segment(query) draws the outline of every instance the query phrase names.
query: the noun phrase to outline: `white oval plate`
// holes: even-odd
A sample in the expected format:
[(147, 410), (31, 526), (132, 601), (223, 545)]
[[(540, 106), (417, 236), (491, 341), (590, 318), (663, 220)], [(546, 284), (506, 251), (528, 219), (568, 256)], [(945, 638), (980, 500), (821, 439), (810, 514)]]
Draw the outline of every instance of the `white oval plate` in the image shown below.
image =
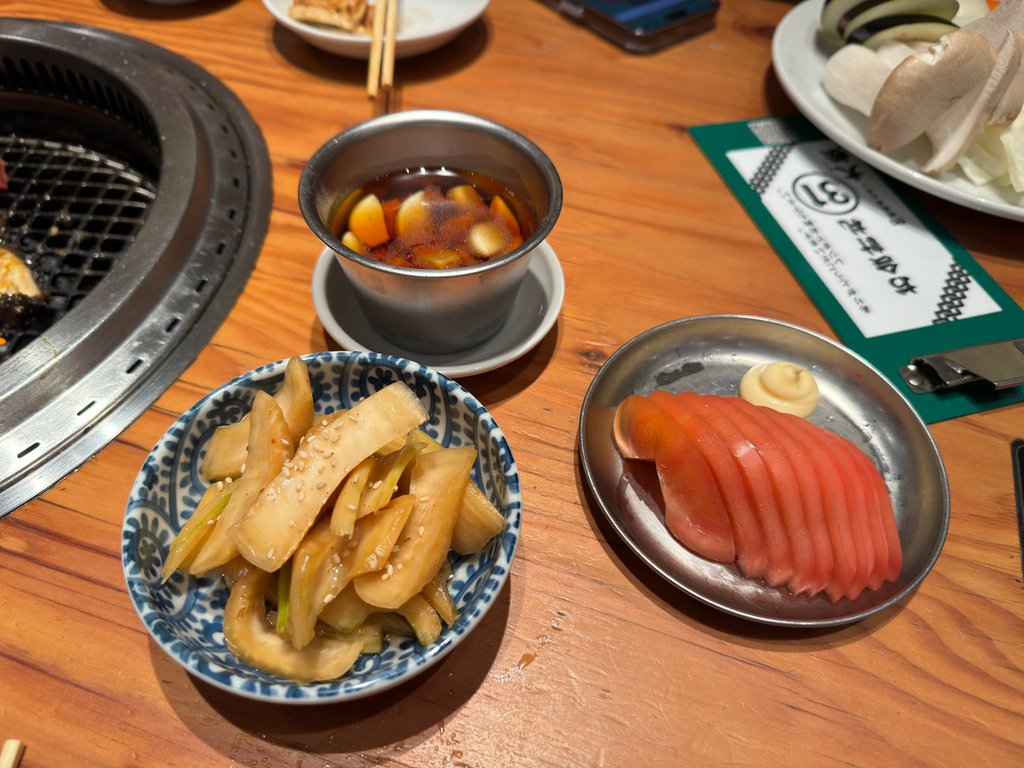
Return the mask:
[[(409, 57), (433, 50), (450, 41), (483, 14), (490, 0), (400, 0), (395, 53), (397, 58)], [(279, 23), (315, 46), (330, 53), (358, 59), (368, 59), (371, 43), (369, 35), (353, 34), (295, 20), (287, 14), (293, 0), (263, 0), (263, 4)]]
[(786, 93), (805, 117), (834, 142), (876, 169), (920, 190), (965, 207), (1016, 221), (1024, 221), (1024, 196), (1008, 188), (975, 185), (957, 172), (946, 172), (935, 178), (919, 170), (930, 155), (928, 141), (922, 138), (893, 155), (882, 154), (866, 145), (867, 118), (834, 102), (823, 89), (821, 81), (825, 65), (834, 48), (817, 33), (823, 0), (805, 0), (788, 12), (773, 35), (772, 52), (774, 69)]
[(423, 363), (448, 376), (457, 377), (484, 373), (509, 363), (525, 354), (543, 339), (557, 320), (564, 298), (564, 277), (556, 254), (546, 240), (536, 247), (511, 315), (495, 336), (472, 348), (449, 354), (427, 354), (403, 349), (386, 340), (375, 331), (361, 311), (354, 293), (332, 250), (324, 249), (313, 272), (312, 289), (314, 306), (325, 331), (338, 343), (349, 350), (386, 352)]

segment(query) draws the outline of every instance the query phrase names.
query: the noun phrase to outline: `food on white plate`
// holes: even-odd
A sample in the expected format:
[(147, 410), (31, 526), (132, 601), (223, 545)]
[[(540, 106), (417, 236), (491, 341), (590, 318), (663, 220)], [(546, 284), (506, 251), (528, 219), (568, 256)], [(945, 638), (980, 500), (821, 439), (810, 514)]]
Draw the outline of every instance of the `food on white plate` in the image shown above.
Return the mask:
[[(472, 446), (446, 448), (418, 429), (429, 414), (404, 382), (392, 383), (347, 409), (316, 416), (306, 364), (298, 356), (289, 361), (284, 382), (275, 396), (258, 391), (250, 410), (239, 423), (218, 428), (228, 437), (208, 441), (203, 467), (236, 467), (211, 484), (171, 544), (163, 569), (164, 581), (177, 572), (224, 577), (232, 588), (223, 619), (226, 644), (234, 655), (260, 670), (302, 683), (334, 679), (346, 673), (362, 653), (380, 652), (385, 634), (412, 636), (427, 646), (458, 618), (448, 585), (451, 575), (449, 552), (477, 553), (504, 528), (504, 518), (469, 477), (477, 454)], [(239, 464), (238, 434), (245, 438), (244, 452)], [(304, 423), (305, 431), (295, 438), (292, 430)], [(339, 606), (324, 614), (337, 599)]]
[(874, 591), (897, 578), (902, 566), (902, 551), (889, 494), (881, 475), (867, 455), (845, 439), (802, 418), (732, 397), (655, 391), (646, 396), (629, 396), (618, 405), (614, 421), (614, 441), (623, 458), (655, 462), (662, 493), (666, 527), (682, 544), (700, 556), (716, 562), (735, 563), (743, 575), (775, 587), (787, 587), (795, 596), (824, 594), (833, 602), (857, 599), (866, 589)]
[(989, 13), (957, 16), (968, 21), (924, 48), (917, 42), (907, 51), (888, 41), (873, 50), (850, 43), (836, 51), (827, 62), (822, 86), (833, 99), (868, 117), (867, 144), (889, 154), (925, 135), (932, 146), (931, 157), (921, 166), (924, 173), (939, 174), (957, 166), (975, 184), (996, 183), (1024, 193), (1024, 161), (1018, 150), (1024, 139), (1024, 122), (1019, 118), (1024, 102), (1024, 0), (1005, 0)]
[(339, 30), (344, 32), (369, 35), (372, 27), (373, 8), (369, 5), (368, 0), (293, 0), (288, 12), (290, 17), (297, 20)]
[(774, 361), (755, 365), (741, 378), (739, 389), (740, 397), (754, 405), (765, 406), (806, 419), (813, 414), (819, 400), (819, 390), (813, 374), (808, 370), (790, 361)]
[(937, 41), (957, 28), (955, 24), (939, 17), (920, 15), (907, 15), (882, 18), (867, 22), (849, 32), (845, 39), (845, 43), (861, 45), (873, 49), (888, 41), (916, 42), (921, 41)]
[[(955, 0), (826, 0), (822, 8), (819, 26), (823, 35), (834, 42), (848, 42), (855, 36), (859, 43), (875, 47), (885, 39), (935, 39), (953, 28), (952, 20), (959, 10), (959, 3)], [(940, 31), (934, 38), (929, 38), (931, 26)]]

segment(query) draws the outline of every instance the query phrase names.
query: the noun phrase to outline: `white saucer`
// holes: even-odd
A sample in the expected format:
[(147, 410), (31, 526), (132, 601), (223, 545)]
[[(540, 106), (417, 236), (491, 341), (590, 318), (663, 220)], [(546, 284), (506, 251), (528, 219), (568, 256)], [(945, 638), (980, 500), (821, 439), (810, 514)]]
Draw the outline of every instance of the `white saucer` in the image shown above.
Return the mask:
[(373, 351), (396, 355), (431, 367), (450, 377), (466, 376), (490, 371), (517, 359), (539, 343), (555, 323), (564, 300), (564, 278), (557, 255), (545, 240), (536, 249), (510, 317), (495, 336), (475, 347), (450, 354), (427, 354), (404, 349), (384, 339), (371, 326), (361, 311), (351, 287), (333, 251), (325, 249), (318, 260), (312, 279), (312, 293), (315, 310), (326, 332), (346, 349), (354, 351)]
[[(431, 51), (450, 41), (482, 15), (490, 0), (404, 0), (399, 5), (395, 51), (396, 58), (406, 58)], [(288, 15), (292, 0), (263, 0), (263, 4), (279, 23), (311, 44), (327, 52), (351, 58), (365, 59), (369, 57), (371, 42), (369, 35), (349, 33), (295, 20)]]

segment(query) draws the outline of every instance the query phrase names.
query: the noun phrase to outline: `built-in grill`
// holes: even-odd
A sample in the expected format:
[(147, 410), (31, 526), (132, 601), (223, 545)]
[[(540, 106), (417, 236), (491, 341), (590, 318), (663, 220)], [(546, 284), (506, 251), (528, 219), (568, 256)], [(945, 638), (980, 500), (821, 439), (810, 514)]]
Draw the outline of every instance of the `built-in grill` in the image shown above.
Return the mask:
[(116, 436), (162, 393), (212, 336), (242, 290), (261, 247), (269, 219), (271, 174), (265, 145), (257, 127), (236, 97), (207, 71), (170, 52), (134, 38), (84, 26), (20, 19), (0, 19), (0, 152), (8, 178), (8, 189), (0, 192), (0, 243), (27, 262), (43, 295), (35, 302), (0, 305), (0, 516), (5, 515), (77, 467)]

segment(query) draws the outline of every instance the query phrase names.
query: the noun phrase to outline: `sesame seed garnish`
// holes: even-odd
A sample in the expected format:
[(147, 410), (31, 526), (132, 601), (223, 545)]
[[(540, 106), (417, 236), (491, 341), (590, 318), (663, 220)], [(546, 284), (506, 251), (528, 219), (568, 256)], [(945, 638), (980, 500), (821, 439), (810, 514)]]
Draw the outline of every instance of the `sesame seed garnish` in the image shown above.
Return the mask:
[(382, 482), (381, 480), (377, 480), (372, 483), (371, 488), (373, 490), (375, 490), (382, 486)]
[(245, 473), (247, 467), (247, 463), (242, 463), (240, 467), (240, 473), (243, 474)]
[(282, 445), (287, 447), (291, 445), (290, 441), (286, 438), (281, 438), (280, 442), (281, 442)]
[(400, 563), (396, 565), (397, 570), (401, 570), (403, 568), (403, 564), (401, 563)]
[(346, 503), (346, 508), (352, 511), (357, 511), (357, 507), (355, 504), (351, 503)]
[(224, 486), (224, 482), (219, 480), (216, 484), (217, 491), (218, 490), (223, 490)]
[(322, 489), (326, 486), (326, 482), (322, 481), (317, 484), (316, 489), (318, 490)]
[(275, 550), (273, 549), (275, 548), (271, 548), (267, 551), (266, 555), (267, 559), (273, 559)]
[(297, 453), (297, 455), (303, 459), (307, 459), (311, 456), (310, 455), (307, 451), (300, 449)]
[(380, 580), (384, 581), (388, 580), (390, 578), (390, 574), (388, 573), (383, 573)]
[(230, 477), (226, 477), (224, 481), (225, 484), (230, 485), (233, 481), (234, 480)]
[(339, 554), (336, 552), (332, 554), (332, 561), (336, 564), (340, 563), (340, 558)]
[(284, 465), (286, 466), (283, 466), (281, 471), (284, 477), (286, 478), (290, 478), (291, 474), (291, 469), (288, 465)]
[(419, 536), (423, 536), (425, 532), (425, 527), (421, 525), (418, 529), (418, 534)]
[(328, 426), (329, 423), (327, 419), (323, 419), (321, 422), (321, 426), (324, 427)]
[(305, 496), (303, 491), (299, 491), (297, 497), (299, 501), (303, 501), (305, 497)]
[(323, 600), (324, 604), (328, 604), (329, 603), (334, 599), (334, 595), (328, 594), (326, 595), (325, 595)]
[(295, 520), (293, 519), (289, 519), (288, 525), (290, 526), (288, 527), (295, 527)]

